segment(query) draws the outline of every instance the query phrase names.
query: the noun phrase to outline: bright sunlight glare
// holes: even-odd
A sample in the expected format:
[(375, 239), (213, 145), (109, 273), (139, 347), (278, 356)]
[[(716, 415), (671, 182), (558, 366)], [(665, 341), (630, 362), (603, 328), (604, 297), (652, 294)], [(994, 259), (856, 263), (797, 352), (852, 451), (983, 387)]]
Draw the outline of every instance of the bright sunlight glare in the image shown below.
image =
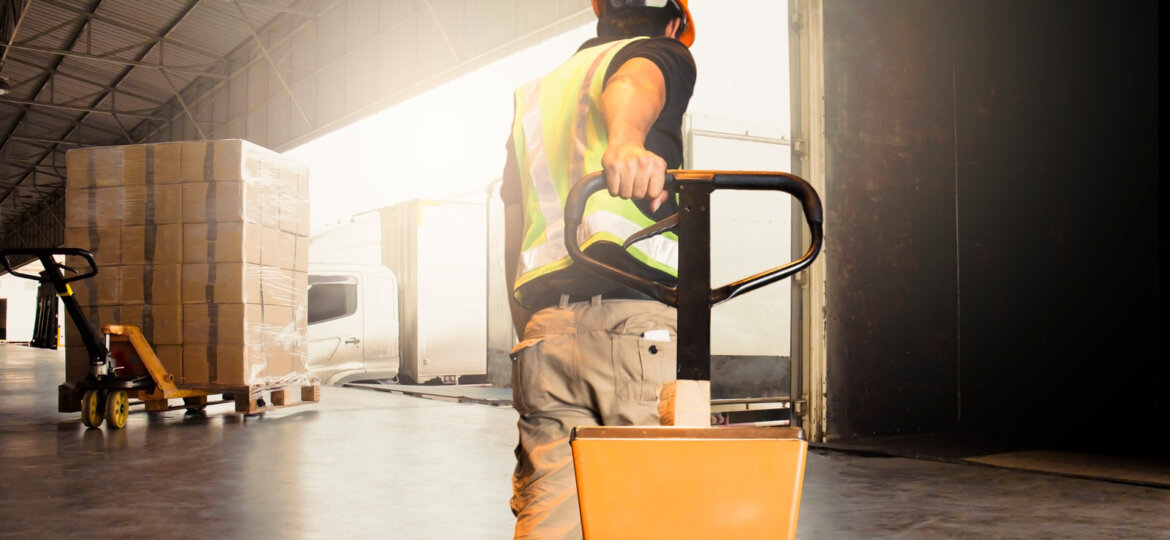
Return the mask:
[[(512, 92), (519, 85), (548, 72), (571, 55), (582, 42), (596, 34), (593, 22), (540, 43), (285, 153), (310, 167), (311, 228), (314, 234), (359, 213), (413, 199), (484, 200), (486, 186), (499, 177), (506, 157), (505, 147), (513, 109)], [(698, 0), (690, 3), (698, 32), (692, 51), (698, 67), (698, 81), (688, 112), (695, 128), (776, 137), (789, 134), (788, 44), (786, 36), (787, 2), (771, 0), (736, 0), (733, 4)]]

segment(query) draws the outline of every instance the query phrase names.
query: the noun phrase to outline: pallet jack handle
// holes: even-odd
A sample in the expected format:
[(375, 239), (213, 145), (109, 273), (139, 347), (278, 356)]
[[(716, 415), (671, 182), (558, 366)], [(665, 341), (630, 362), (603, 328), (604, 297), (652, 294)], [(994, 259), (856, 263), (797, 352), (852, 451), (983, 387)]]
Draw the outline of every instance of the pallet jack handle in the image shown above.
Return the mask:
[[(631, 236), (624, 244), (626, 248), (635, 242), (674, 229), (680, 238), (679, 249), (678, 286), (672, 286), (640, 277), (590, 257), (579, 246), (578, 232), (588, 197), (606, 187), (602, 171), (585, 176), (570, 189), (565, 206), (565, 246), (572, 260), (588, 272), (646, 294), (665, 304), (678, 308), (679, 317), (678, 379), (710, 381), (710, 308), (715, 305), (739, 295), (782, 280), (808, 267), (820, 252), (823, 241), (823, 211), (818, 193), (804, 180), (788, 173), (696, 170), (674, 170), (666, 172), (667, 188), (677, 192), (679, 212)], [(782, 191), (799, 199), (810, 233), (810, 245), (802, 258), (716, 288), (710, 289), (710, 194), (718, 189)]]
[[(711, 326), (711, 306), (790, 276), (811, 265), (823, 243), (822, 206), (816, 191), (804, 180), (786, 173), (676, 170), (667, 172), (667, 187), (677, 193), (679, 212), (632, 235), (623, 246), (674, 229), (679, 237), (677, 287), (639, 277), (592, 258), (580, 250), (578, 233), (588, 197), (606, 186), (601, 173), (588, 175), (571, 188), (566, 203), (564, 241), (573, 263), (594, 274), (643, 293), (677, 309), (677, 379), (664, 384), (659, 404), (660, 420), (669, 427), (617, 426), (577, 426), (570, 435), (585, 539), (626, 537), (685, 538), (795, 538), (807, 445), (801, 428), (709, 428)], [(800, 259), (716, 288), (711, 288), (710, 194), (717, 189), (782, 191), (799, 199), (810, 233), (810, 247)], [(708, 463), (722, 463), (728, 466), (708, 467)]]
[[(103, 341), (95, 335), (68, 284), (72, 282), (90, 278), (98, 273), (98, 268), (93, 255), (88, 251), (78, 248), (11, 248), (0, 250), (0, 265), (14, 276), (52, 284), (78, 330), (90, 359), (91, 369), (96, 374), (104, 371), (108, 351)], [(39, 276), (16, 271), (14, 264), (9, 258), (14, 256), (33, 257), (40, 261), (45, 270)], [(55, 260), (55, 256), (69, 256), (80, 257), (88, 265), (83, 270), (77, 270)], [(67, 270), (77, 275), (65, 277), (63, 270)]]
[[(819, 253), (823, 242), (823, 213), (819, 197), (816, 192), (805, 180), (793, 175), (775, 172), (755, 172), (675, 170), (667, 173), (667, 187), (676, 189), (680, 197), (680, 212), (636, 233), (625, 243), (626, 247), (639, 240), (678, 228), (680, 220), (703, 214), (709, 215), (709, 193), (719, 189), (780, 191), (794, 195), (800, 202), (811, 233), (810, 247), (800, 259), (713, 289), (709, 290), (709, 305), (712, 306), (742, 294), (784, 279), (809, 266)], [(565, 244), (572, 259), (590, 272), (646, 294), (670, 306), (679, 307), (679, 289), (631, 274), (590, 257), (580, 249), (576, 232), (581, 221), (587, 199), (594, 193), (606, 187), (603, 172), (598, 172), (583, 177), (570, 191), (566, 204), (565, 219), (566, 227)], [(703, 240), (709, 245), (709, 233)], [(687, 198), (695, 199), (694, 203), (688, 204)], [(709, 259), (709, 251), (702, 259)], [(695, 193), (694, 197), (686, 197), (690, 193)]]
[[(93, 255), (87, 251), (77, 248), (10, 248), (0, 250), (0, 262), (6, 271), (15, 276), (40, 282), (46, 279), (55, 286), (89, 278), (97, 274), (98, 270)], [(44, 277), (16, 271), (13, 263), (9, 258), (13, 256), (21, 256), (38, 258), (49, 275)], [(87, 264), (87, 268), (82, 272), (58, 262), (53, 258), (56, 256), (74, 256), (82, 258)], [(67, 277), (62, 273), (61, 269), (67, 270), (77, 275)], [(66, 292), (63, 287), (57, 287), (59, 293)]]

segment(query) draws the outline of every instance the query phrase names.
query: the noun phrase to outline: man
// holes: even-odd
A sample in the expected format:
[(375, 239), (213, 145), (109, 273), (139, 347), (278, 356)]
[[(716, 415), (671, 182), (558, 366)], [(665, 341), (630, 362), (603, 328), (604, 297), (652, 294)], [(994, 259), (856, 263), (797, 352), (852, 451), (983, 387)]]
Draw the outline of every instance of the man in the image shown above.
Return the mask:
[(619, 245), (628, 235), (676, 211), (675, 204), (663, 188), (665, 171), (682, 165), (681, 121), (693, 91), (696, 70), (688, 48), (694, 39), (694, 26), (685, 0), (592, 0), (598, 21), (598, 37), (585, 42), (574, 56), (552, 72), (517, 89), (513, 124), (501, 193), (506, 209), (506, 260), (514, 326), (522, 339), (513, 352), (513, 403), (520, 416), (512, 508), (517, 517), (515, 538), (581, 538), (581, 530), (569, 434), (574, 425), (658, 425), (657, 396), (662, 384), (675, 378), (676, 311), (632, 290), (597, 278), (573, 266), (564, 247), (563, 207), (571, 185), (589, 173), (604, 169), (610, 196), (600, 193), (590, 200), (581, 226), (580, 245), (591, 255), (636, 274), (660, 280), (677, 276), (677, 237), (670, 233), (639, 242), (626, 251)]

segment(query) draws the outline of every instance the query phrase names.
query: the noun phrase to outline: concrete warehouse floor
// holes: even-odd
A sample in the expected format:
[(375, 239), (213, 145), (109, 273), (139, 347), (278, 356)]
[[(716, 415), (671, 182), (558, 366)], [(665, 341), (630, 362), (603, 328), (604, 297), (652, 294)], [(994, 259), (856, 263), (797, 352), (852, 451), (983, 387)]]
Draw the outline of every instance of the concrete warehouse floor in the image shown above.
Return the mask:
[[(321, 403), (283, 409), (253, 418), (239, 417), (226, 404), (209, 407), (207, 418), (185, 418), (180, 410), (151, 416), (135, 407), (125, 430), (85, 430), (77, 414), (56, 413), (56, 387), (63, 377), (62, 353), (0, 343), (0, 538), (307, 538), (508, 539), (513, 521), (508, 508), (515, 414), (510, 408), (471, 403), (456, 403), (353, 388), (322, 388)], [(798, 535), (799, 539), (983, 537), (1038, 538), (1170, 538), (1170, 490), (1143, 486), (971, 465), (813, 450), (808, 460)]]

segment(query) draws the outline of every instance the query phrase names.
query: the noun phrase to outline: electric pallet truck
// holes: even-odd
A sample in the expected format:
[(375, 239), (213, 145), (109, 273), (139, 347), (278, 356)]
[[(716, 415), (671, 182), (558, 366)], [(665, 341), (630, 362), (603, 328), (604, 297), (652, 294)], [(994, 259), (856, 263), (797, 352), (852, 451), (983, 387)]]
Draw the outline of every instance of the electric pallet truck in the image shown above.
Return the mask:
[[(820, 252), (823, 239), (821, 202), (815, 190), (803, 179), (785, 173), (676, 170), (667, 173), (667, 185), (677, 189), (679, 212), (629, 237), (623, 247), (667, 231), (677, 231), (680, 243), (677, 287), (647, 280), (589, 257), (579, 248), (577, 233), (589, 196), (606, 186), (601, 172), (587, 176), (571, 188), (565, 208), (565, 244), (573, 261), (587, 271), (636, 290), (678, 309), (677, 383), (670, 383), (661, 398), (674, 419), (690, 418), (667, 427), (576, 427), (571, 436), (583, 530), (586, 539), (795, 538), (808, 442), (801, 427), (710, 427), (710, 312), (713, 305), (786, 278), (809, 266)], [(810, 231), (810, 247), (800, 259), (712, 290), (710, 283), (710, 194), (718, 189), (782, 191), (798, 198)]]
[[(75, 385), (81, 392), (81, 420), (86, 427), (97, 428), (105, 421), (110, 428), (120, 429), (125, 427), (132, 398), (144, 402), (147, 411), (158, 412), (182, 408), (189, 414), (201, 415), (208, 404), (235, 401), (235, 413), (261, 415), (268, 410), (319, 401), (319, 388), (316, 384), (301, 387), (301, 402), (286, 401), (286, 388), (254, 388), (247, 385), (177, 384), (175, 378), (160, 361), (141, 329), (134, 325), (111, 324), (101, 326), (101, 339), (89, 323), (69, 284), (95, 276), (99, 272), (92, 253), (78, 248), (17, 248), (0, 250), (0, 266), (15, 276), (53, 285), (79, 333), (89, 360), (89, 375)], [(10, 257), (34, 258), (39, 260), (44, 268), (39, 276), (16, 271)], [(56, 257), (78, 257), (87, 266), (79, 270), (56, 261)], [(183, 399), (182, 407), (169, 407), (169, 399)], [(208, 396), (221, 395), (223, 401), (209, 402)], [(262, 390), (268, 392), (270, 403), (259, 396)], [(65, 271), (75, 275), (66, 276)]]

